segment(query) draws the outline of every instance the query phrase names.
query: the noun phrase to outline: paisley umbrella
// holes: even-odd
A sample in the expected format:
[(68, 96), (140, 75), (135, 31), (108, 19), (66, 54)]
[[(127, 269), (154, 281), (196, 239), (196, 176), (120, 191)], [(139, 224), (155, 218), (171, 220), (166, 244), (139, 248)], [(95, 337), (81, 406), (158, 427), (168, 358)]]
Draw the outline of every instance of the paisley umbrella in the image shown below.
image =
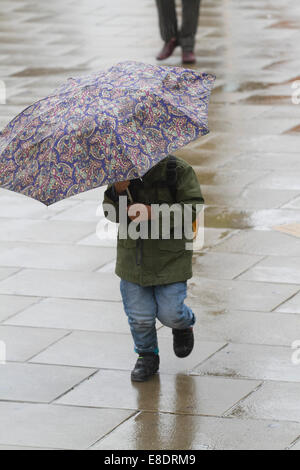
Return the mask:
[(88, 190), (114, 182), (141, 177), (153, 166), (175, 150), (208, 133), (208, 103), (215, 76), (181, 68), (158, 66), (133, 62), (123, 62), (105, 71), (80, 78), (71, 78), (51, 95), (37, 102), (23, 111), (0, 133), (0, 187), (23, 194), (38, 200), (47, 205)]

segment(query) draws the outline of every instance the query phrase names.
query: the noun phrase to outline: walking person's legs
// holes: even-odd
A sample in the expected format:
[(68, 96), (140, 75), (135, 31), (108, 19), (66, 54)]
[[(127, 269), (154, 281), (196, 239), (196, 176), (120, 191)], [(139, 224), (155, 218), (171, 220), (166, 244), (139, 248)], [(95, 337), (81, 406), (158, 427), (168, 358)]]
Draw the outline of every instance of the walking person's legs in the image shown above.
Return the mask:
[(173, 334), (174, 353), (179, 357), (186, 357), (192, 352), (194, 344), (193, 326), (195, 322), (195, 316), (191, 309), (184, 303), (187, 295), (187, 282), (179, 282), (171, 284), (159, 286), (155, 286), (154, 291), (158, 307), (157, 312), (157, 317), (163, 325), (172, 328)]
[(183, 63), (194, 63), (195, 61), (194, 49), (195, 45), (195, 39), (197, 31), (198, 26), (200, 6), (201, 0), (182, 0), (183, 10), (183, 17), (181, 30), (180, 37), (180, 43), (182, 47), (183, 53)]
[(144, 381), (159, 370), (159, 362), (157, 336), (155, 322), (156, 324), (157, 305), (155, 300), (153, 287), (144, 287), (121, 279), (120, 288), (124, 306), (124, 310), (127, 315), (130, 328), (134, 343), (135, 350), (139, 355), (137, 362), (131, 376), (132, 380), (137, 381)]
[(175, 4), (175, 0), (156, 0), (159, 18), (159, 25), (162, 38), (165, 44), (164, 44), (163, 48), (157, 57), (157, 60), (164, 60), (171, 56), (178, 44), (178, 28), (176, 10)]

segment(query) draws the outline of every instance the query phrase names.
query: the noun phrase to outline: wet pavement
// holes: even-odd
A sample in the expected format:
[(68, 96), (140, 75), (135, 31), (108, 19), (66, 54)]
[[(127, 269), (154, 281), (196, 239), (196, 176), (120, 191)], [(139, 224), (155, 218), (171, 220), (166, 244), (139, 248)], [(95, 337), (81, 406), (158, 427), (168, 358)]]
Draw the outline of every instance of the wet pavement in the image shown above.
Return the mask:
[[(197, 43), (197, 68), (218, 75), (210, 107), (210, 134), (177, 153), (195, 167), (207, 203), (205, 248), (194, 256), (194, 276), (189, 285), (189, 300), (198, 318), (195, 328), (196, 346), (190, 357), (180, 360), (174, 357), (170, 330), (158, 324), (162, 365), (160, 374), (146, 384), (130, 384), (130, 371), (135, 360), (131, 338), (121, 304), (117, 277), (113, 273), (116, 243), (99, 241), (94, 232), (102, 214), (96, 212), (103, 193), (102, 189), (83, 194), (47, 208), (32, 200), (0, 190), (0, 340), (7, 345), (7, 364), (0, 366), (0, 449), (236, 449), (300, 449), (300, 417), (299, 408), (300, 374), (299, 356), (290, 345), (300, 339), (300, 163), (299, 152), (300, 106), (292, 103), (293, 83), (299, 81), (300, 6), (298, 0), (209, 0), (203, 0)], [(3, 0), (1, 4), (0, 33), (0, 78), (6, 85), (7, 103), (0, 105), (0, 128), (27, 105), (51, 92), (65, 78), (95, 71), (121, 60), (132, 59), (155, 63), (154, 57), (161, 45), (154, 1), (71, 0), (46, 2), (35, 0)], [(180, 65), (180, 54), (178, 50), (165, 64)]]

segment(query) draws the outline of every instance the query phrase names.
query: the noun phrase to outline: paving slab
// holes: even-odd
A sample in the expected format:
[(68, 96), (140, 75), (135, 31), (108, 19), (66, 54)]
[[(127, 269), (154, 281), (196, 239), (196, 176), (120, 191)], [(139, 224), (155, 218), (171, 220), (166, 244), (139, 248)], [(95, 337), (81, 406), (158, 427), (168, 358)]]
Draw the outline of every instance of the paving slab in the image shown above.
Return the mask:
[(55, 450), (60, 450), (58, 449), (41, 448), (35, 447), (17, 446), (1, 445), (0, 446), (0, 450), (9, 451), (36, 451)]
[(258, 210), (254, 210), (238, 208), (233, 208), (213, 206), (209, 206), (205, 211), (206, 223), (208, 227), (223, 229), (228, 228), (232, 230), (245, 230), (249, 229), (258, 230), (271, 230), (273, 227), (281, 225), (299, 223), (299, 211), (290, 209), (278, 209)]
[[(235, 403), (253, 391), (260, 383), (256, 381), (239, 381), (227, 379), (160, 374), (147, 383), (132, 384), (126, 372), (118, 371), (101, 371), (92, 378), (58, 400), (57, 403), (72, 405), (111, 408), (119, 407), (119, 408), (176, 413), (215, 415), (221, 415)], [(111, 386), (115, 390), (114, 394), (110, 394)]]
[(204, 227), (204, 244), (203, 249), (206, 250), (210, 250), (213, 246), (217, 246), (218, 244), (223, 242), (232, 236), (235, 232), (235, 231), (228, 229), (220, 229), (214, 228)]
[[(189, 283), (189, 290), (188, 299), (191, 306), (217, 306), (226, 309), (262, 311), (270, 311), (274, 309), (286, 300), (287, 300), (299, 291), (299, 286), (286, 284), (282, 285), (265, 282), (256, 282), (220, 280), (207, 279), (194, 277)], [(0, 284), (0, 293), (1, 291), (1, 282)]]
[[(273, 134), (275, 135), (280, 134), (290, 129), (294, 126), (298, 125), (299, 121), (295, 118), (289, 119), (290, 118), (280, 119), (266, 120), (260, 117), (256, 118), (258, 119), (241, 121), (235, 120), (225, 121), (224, 119), (214, 120), (214, 130), (218, 132), (226, 130), (230, 132), (234, 131), (240, 133), (251, 132), (259, 134)], [(247, 156), (243, 156), (243, 163), (246, 165), (241, 165), (241, 157), (238, 158), (239, 161), (235, 164), (233, 163), (231, 168), (244, 168), (255, 169), (251, 159)], [(267, 169), (273, 170), (275, 168), (270, 165)], [(262, 168), (259, 161), (257, 167)], [(286, 87), (283, 91), (286, 92)]]
[[(258, 116), (262, 116), (270, 110), (269, 106), (246, 104), (236, 104), (235, 106), (229, 105), (225, 102), (221, 104), (219, 103), (215, 105), (212, 101), (211, 106), (210, 115), (212, 120), (222, 118), (227, 121), (229, 120), (238, 121), (243, 119), (247, 121), (257, 118)], [(242, 152), (239, 150), (236, 154), (236, 156), (245, 154), (247, 152)], [(244, 83), (245, 77), (240, 79), (241, 84)], [(232, 78), (236, 78), (237, 74), (235, 73)], [(255, 80), (259, 80), (258, 75)], [(212, 43), (211, 38), (208, 42)], [(229, 76), (230, 78), (230, 71), (228, 71)], [(274, 77), (274, 74), (271, 75)]]
[(95, 231), (95, 224), (83, 222), (36, 220), (28, 218), (6, 219), (2, 218), (0, 224), (0, 242), (5, 241), (51, 243), (70, 243), (70, 244), (87, 236)]
[(0, 366), (0, 379), (1, 383), (0, 390), (0, 400), (7, 401), (37, 402), (42, 403), (48, 403), (54, 400), (93, 374), (96, 370), (71, 367), (52, 366), (33, 364), (22, 364), (10, 362)]
[[(263, 188), (283, 189), (296, 190), (300, 190), (300, 171), (294, 170), (283, 170), (279, 171), (275, 171), (252, 184), (252, 187)], [(282, 137), (281, 142), (285, 139)]]
[[(2, 266), (21, 267), (41, 269), (68, 270), (93, 271), (111, 261), (116, 257), (116, 253), (114, 249), (105, 248), (103, 249), (95, 247), (75, 246), (64, 244), (58, 244), (10, 242), (1, 242), (0, 263)], [(0, 280), (1, 278), (1, 269), (0, 271)]]
[(284, 208), (289, 209), (300, 209), (300, 197), (297, 197), (291, 201), (283, 206)]
[(7, 324), (13, 325), (50, 328), (59, 328), (69, 330), (77, 330), (96, 331), (116, 333), (129, 333), (129, 328), (128, 321), (121, 302), (107, 302), (83, 300), (74, 300), (49, 298), (44, 300), (36, 305), (32, 305), (32, 308), (25, 309), (20, 315), (16, 315), (8, 320)]
[(5, 279), (9, 277), (15, 273), (19, 271), (20, 268), (1, 267), (0, 267), (0, 281)]
[[(136, 361), (136, 355), (133, 350), (133, 342), (128, 326), (127, 328), (127, 334), (84, 332), (75, 332), (65, 338), (32, 359), (33, 363), (47, 363), (51, 364), (80, 365), (84, 367), (94, 367), (106, 369), (114, 369), (131, 370)], [(179, 360), (174, 355), (172, 343), (172, 338), (159, 333), (159, 345), (161, 356), (161, 372), (169, 374), (186, 373), (202, 362), (223, 347), (226, 343), (210, 342), (202, 342), (197, 344), (193, 352), (190, 357), (183, 360)]]
[(54, 364), (98, 368), (130, 370), (136, 360), (136, 354), (134, 353), (132, 339), (130, 334), (121, 334), (90, 332), (80, 332), (76, 331), (40, 354), (37, 355), (30, 361), (35, 363)]
[[(255, 151), (270, 153), (277, 152), (281, 152), (285, 153), (288, 149), (293, 153), (297, 147), (297, 137), (295, 136), (279, 135), (275, 136), (267, 135), (263, 138), (259, 139), (253, 139), (252, 143), (251, 148)], [(295, 172), (293, 178), (292, 176), (292, 180), (296, 184), (288, 187), (293, 190), (296, 187), (300, 187), (297, 185), (295, 177), (296, 177)], [(264, 182), (270, 183), (273, 188), (273, 184), (274, 180), (265, 179), (267, 180)], [(294, 106), (290, 106), (290, 116), (288, 117), (293, 117), (291, 113)], [(297, 109), (293, 111), (297, 114)], [(266, 118), (268, 116), (264, 115), (262, 116)], [(271, 105), (277, 103), (270, 103)], [(284, 117), (284, 114), (281, 116)], [(275, 185), (277, 186), (277, 182)]]
[(275, 189), (249, 188), (242, 186), (236, 185), (229, 188), (225, 186), (220, 185), (216, 188), (202, 183), (202, 192), (207, 205), (221, 205), (225, 207), (249, 209), (253, 209), (257, 210), (262, 209), (272, 209), (281, 207), (295, 209), (296, 207), (289, 204), (292, 199), (296, 198), (299, 193), (299, 190), (281, 190)]
[[(31, 54), (26, 54), (26, 57), (32, 68), (33, 67), (43, 67), (47, 68), (49, 65), (49, 63), (53, 64), (53, 67), (61, 68), (65, 66), (66, 62), (66, 58), (62, 56), (60, 57), (57, 56), (57, 50), (50, 51), (48, 48), (43, 57), (36, 55), (32, 52)], [(8, 55), (5, 62), (9, 65), (24, 65), (24, 55), (20, 53), (12, 55)], [(78, 63), (78, 58), (74, 57), (70, 54), (68, 54), (68, 65), (75, 68)]]
[(293, 450), (295, 451), (300, 450), (300, 442), (298, 439), (297, 442), (290, 447), (289, 446), (289, 450)]
[[(210, 277), (214, 279), (233, 279), (243, 273), (251, 267), (259, 262), (262, 258), (257, 256), (249, 255), (245, 255), (217, 252), (219, 253), (210, 253), (194, 255), (193, 262), (193, 269), (194, 275), (199, 276)], [(1, 253), (0, 258), (1, 260)]]
[[(234, 407), (228, 414), (231, 417), (237, 417), (243, 419), (262, 419), (280, 421), (288, 421), (299, 422), (300, 420), (299, 400), (300, 384), (279, 382), (267, 382), (254, 393), (250, 395), (244, 400)], [(299, 365), (298, 367), (298, 374), (299, 372)]]
[(195, 336), (198, 342), (207, 341), (221, 341), (233, 343), (244, 343), (279, 346), (290, 346), (295, 339), (295, 333), (300, 327), (300, 320), (298, 315), (291, 314), (263, 312), (227, 310), (220, 308), (205, 308), (197, 307), (193, 309), (197, 319), (194, 329)]
[(32, 328), (9, 326), (2, 326), (0, 328), (0, 340), (6, 344), (6, 355), (7, 361), (26, 361), (63, 337), (68, 333), (68, 331), (42, 328)]
[(40, 447), (75, 450), (86, 449), (91, 446), (121, 423), (131, 416), (134, 412), (127, 410), (96, 409), (75, 407), (40, 404), (31, 404), (9, 403), (0, 403), (1, 420), (0, 427), (0, 443), (8, 445), (21, 446)]
[(120, 301), (121, 297), (119, 290), (119, 280), (115, 275), (104, 273), (85, 273), (80, 271), (36, 270), (24, 269), (21, 273), (13, 276), (10, 279), (0, 282), (0, 294), (16, 294), (28, 296), (52, 297), (97, 300)]
[[(267, 380), (293, 382), (300, 382), (299, 368), (294, 365), (292, 361), (292, 349), (287, 347), (279, 347), (259, 345), (239, 344), (230, 344), (198, 367), (194, 369), (193, 373), (201, 375), (212, 376), (216, 376), (262, 380)], [(295, 340), (297, 340), (297, 331), (295, 334)]]
[[(109, 238), (100, 238), (97, 234), (95, 230), (94, 229), (94, 233), (93, 233), (88, 236), (83, 238), (79, 241), (78, 240), (78, 245), (89, 246), (109, 247), (110, 248), (114, 247), (115, 249), (117, 246), (117, 236), (114, 237), (112, 236)], [(117, 231), (116, 234), (117, 235)]]
[(229, 186), (231, 187), (235, 185), (236, 181), (238, 181), (240, 186), (244, 186), (248, 185), (253, 182), (262, 177), (262, 173), (256, 171), (246, 170), (229, 170), (231, 171), (222, 170), (222, 173), (215, 170), (206, 169), (202, 167), (193, 166), (197, 176), (200, 184), (207, 185), (218, 185)]
[(12, 296), (0, 295), (0, 322), (5, 320), (19, 312), (35, 303), (40, 299), (32, 297)]
[(300, 285), (300, 257), (289, 257), (276, 256), (272, 257), (269, 257), (261, 261), (239, 277), (242, 280), (249, 280), (261, 282), (277, 282), (282, 284), (287, 283), (294, 283)]
[(212, 248), (212, 251), (221, 252), (225, 252), (247, 254), (252, 254), (264, 256), (299, 256), (300, 250), (300, 240), (284, 233), (280, 233), (276, 231), (261, 231), (259, 230), (251, 231), (246, 230), (235, 233), (229, 238), (220, 243), (216, 246)]
[[(263, 153), (251, 154), (251, 158), (249, 158), (249, 154), (244, 154), (240, 155), (229, 161), (225, 163), (224, 167), (232, 168), (251, 169), (257, 169), (258, 167), (263, 170), (268, 170), (272, 171), (277, 170), (282, 170), (286, 171), (287, 168), (293, 168), (296, 170), (300, 171), (300, 164), (299, 159), (296, 153), (283, 153)], [(282, 119), (280, 118), (279, 122), (282, 122)], [(270, 120), (271, 124), (274, 123)], [(266, 119), (264, 122), (268, 122)]]
[(95, 201), (82, 201), (71, 199), (72, 204), (76, 204), (76, 207), (66, 208), (66, 210), (62, 211), (58, 214), (52, 216), (51, 220), (76, 221), (94, 222), (96, 224), (103, 215), (102, 206), (102, 199), (98, 203)]
[[(283, 450), (288, 447), (299, 434), (299, 424), (293, 423), (253, 420), (229, 419), (209, 417), (158, 413), (149, 413), (143, 412), (123, 424), (94, 446), (92, 450), (154, 450), (159, 449), (174, 450)], [(151, 428), (151, 433), (147, 432)]]
[(291, 298), (291, 299), (285, 302), (276, 309), (276, 311), (286, 313), (290, 313), (299, 314), (300, 312), (300, 293)]
[(6, 190), (6, 194), (1, 195), (0, 213), (0, 217), (7, 218), (18, 218), (45, 219), (52, 217), (56, 214), (60, 212), (64, 209), (66, 210), (71, 207), (79, 203), (75, 201), (67, 200), (57, 203), (52, 206), (48, 207), (45, 206), (39, 202), (25, 197), (25, 196), (9, 192), (8, 195)]
[[(182, 158), (190, 164), (193, 165), (197, 165), (197, 167), (203, 167), (207, 169), (217, 168), (219, 166), (224, 164), (224, 159), (231, 161), (233, 155), (229, 152), (226, 154), (217, 150), (218, 149), (205, 152), (202, 152), (201, 149), (197, 149), (193, 148), (192, 144), (189, 145), (173, 153), (178, 157)], [(211, 113), (213, 113), (212, 108), (211, 109)]]
[(192, 352), (188, 357), (179, 359), (174, 353), (173, 348), (173, 339), (172, 330), (167, 327), (162, 327), (158, 329), (158, 340), (160, 355), (160, 372), (166, 374), (189, 374), (192, 370), (195, 367), (203, 362), (218, 351), (225, 347), (226, 342), (218, 342), (213, 339), (210, 341), (202, 340), (204, 341), (196, 341)]
[(104, 265), (95, 272), (104, 273), (108, 273), (112, 274), (115, 273), (116, 259), (114, 259), (114, 260)]

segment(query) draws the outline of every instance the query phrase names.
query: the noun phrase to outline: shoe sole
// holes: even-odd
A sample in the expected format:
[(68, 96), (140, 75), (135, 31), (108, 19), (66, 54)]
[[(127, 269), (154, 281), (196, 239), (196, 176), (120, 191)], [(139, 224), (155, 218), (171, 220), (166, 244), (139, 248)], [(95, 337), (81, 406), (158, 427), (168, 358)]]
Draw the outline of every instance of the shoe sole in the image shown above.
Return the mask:
[(176, 357), (181, 358), (185, 358), (189, 356), (192, 352), (192, 350), (184, 354), (182, 354), (180, 355), (175, 352)]
[(189, 356), (192, 352), (194, 348), (194, 344), (193, 343), (193, 347), (189, 350), (180, 354), (181, 353), (176, 352), (175, 348), (174, 347), (174, 352), (176, 356), (176, 357), (180, 358), (184, 358)]
[(150, 375), (145, 377), (140, 377), (142, 378), (134, 377), (135, 376), (131, 375), (131, 381), (136, 382), (145, 382), (149, 380), (149, 379), (158, 373), (158, 369), (157, 371)]
[(156, 57), (157, 62), (158, 61), (162, 61), (166, 60), (172, 56), (174, 52), (173, 53), (165, 57), (160, 58)]

